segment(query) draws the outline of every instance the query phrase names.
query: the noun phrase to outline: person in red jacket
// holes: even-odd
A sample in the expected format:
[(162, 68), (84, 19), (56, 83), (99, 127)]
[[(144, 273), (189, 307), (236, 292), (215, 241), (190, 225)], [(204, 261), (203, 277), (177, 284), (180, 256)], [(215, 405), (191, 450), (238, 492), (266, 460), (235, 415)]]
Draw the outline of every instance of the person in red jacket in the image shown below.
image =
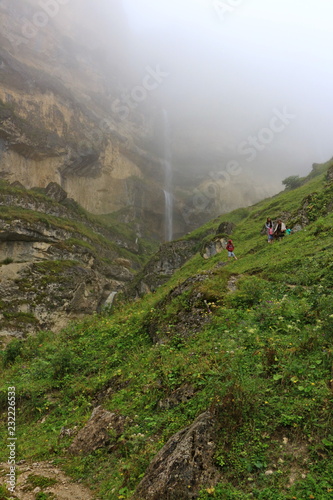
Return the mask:
[(237, 259), (237, 258), (234, 253), (234, 247), (233, 243), (231, 239), (229, 239), (227, 243), (226, 249), (228, 252), (228, 259), (230, 260), (231, 257), (235, 258), (236, 261)]

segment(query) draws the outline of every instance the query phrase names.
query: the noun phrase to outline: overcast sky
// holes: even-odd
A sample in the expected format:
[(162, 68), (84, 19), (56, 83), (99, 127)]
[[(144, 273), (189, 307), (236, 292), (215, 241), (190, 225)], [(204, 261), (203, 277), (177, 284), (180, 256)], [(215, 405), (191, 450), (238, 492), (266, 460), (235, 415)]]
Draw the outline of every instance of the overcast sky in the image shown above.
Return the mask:
[(221, 153), (221, 159), (235, 157), (247, 168), (268, 177), (281, 178), (291, 174), (306, 174), (311, 168), (312, 163), (326, 161), (333, 156), (333, 123), (332, 100), (333, 78), (333, 0), (122, 0), (132, 35), (131, 40), (131, 60), (138, 80), (145, 75), (145, 67), (159, 65), (162, 71), (169, 73), (157, 91), (151, 92), (151, 101), (169, 112), (175, 144), (180, 149), (192, 148), (198, 152), (213, 149)]

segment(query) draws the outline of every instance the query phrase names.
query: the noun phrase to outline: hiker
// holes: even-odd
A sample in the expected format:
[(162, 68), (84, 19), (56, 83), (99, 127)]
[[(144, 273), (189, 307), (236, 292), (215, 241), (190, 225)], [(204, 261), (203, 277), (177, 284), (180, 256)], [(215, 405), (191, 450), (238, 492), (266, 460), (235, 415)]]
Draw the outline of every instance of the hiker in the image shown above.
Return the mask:
[(273, 233), (274, 238), (278, 240), (285, 236), (286, 227), (284, 223), (283, 223), (281, 219), (278, 219), (275, 227)]
[(286, 235), (290, 235), (292, 233), (292, 229), (288, 227), (290, 226), (286, 225), (286, 229), (285, 233)]
[(267, 231), (268, 243), (272, 243), (274, 238), (273, 233), (273, 223), (270, 217), (268, 217), (265, 224), (265, 227)]
[(228, 251), (228, 259), (229, 261), (231, 257), (235, 258), (236, 261), (237, 259), (237, 258), (234, 253), (234, 247), (233, 243), (231, 239), (229, 239), (226, 246), (226, 250)]

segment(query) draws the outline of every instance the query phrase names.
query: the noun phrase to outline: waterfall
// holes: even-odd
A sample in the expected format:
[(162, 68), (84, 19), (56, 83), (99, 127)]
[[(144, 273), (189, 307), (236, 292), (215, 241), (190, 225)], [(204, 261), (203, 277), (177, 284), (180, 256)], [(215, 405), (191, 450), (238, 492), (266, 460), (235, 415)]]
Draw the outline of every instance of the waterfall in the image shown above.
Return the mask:
[(172, 165), (171, 158), (172, 160), (169, 120), (167, 111), (163, 109), (163, 126), (164, 132), (163, 155), (164, 177), (164, 189), (163, 189), (165, 197), (165, 241), (167, 242), (172, 240), (173, 236), (173, 197), (172, 190), (173, 192), (172, 179)]
[(110, 293), (107, 299), (104, 304), (104, 308), (105, 307), (111, 308), (113, 304), (115, 296), (116, 296), (117, 292), (114, 291)]
[(173, 234), (173, 194), (165, 190), (162, 191), (164, 191), (165, 199), (165, 241), (167, 242), (172, 240)]

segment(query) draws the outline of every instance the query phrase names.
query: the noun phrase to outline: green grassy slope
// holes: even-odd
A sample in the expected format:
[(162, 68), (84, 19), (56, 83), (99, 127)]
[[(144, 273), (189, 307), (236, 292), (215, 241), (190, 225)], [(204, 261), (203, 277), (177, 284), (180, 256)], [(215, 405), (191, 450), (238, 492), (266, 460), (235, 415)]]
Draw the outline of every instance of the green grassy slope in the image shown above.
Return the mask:
[[(1, 398), (1, 411), (6, 412), (6, 385), (16, 386), (19, 407), (18, 438), (20, 459), (42, 460), (51, 457), (77, 479), (83, 480), (103, 499), (131, 498), (150, 461), (171, 436), (208, 408), (215, 409), (219, 424), (217, 451), (214, 459), (223, 479), (214, 489), (203, 485), (199, 498), (280, 500), (333, 498), (332, 421), (333, 397), (333, 261), (332, 257), (333, 237), (332, 186), (322, 172), (294, 191), (285, 192), (247, 209), (240, 209), (217, 219), (188, 236), (197, 239), (211, 228), (212, 237), (222, 220), (236, 223), (232, 237), (238, 259), (221, 266), (227, 254), (220, 254), (206, 261), (197, 253), (163, 287), (132, 304), (122, 304), (113, 314), (91, 317), (83, 323), (70, 325), (57, 339), (45, 332), (23, 343), (14, 340), (4, 352)], [(97, 404), (131, 418), (121, 438), (110, 437), (114, 442), (113, 453), (101, 449), (85, 457), (69, 457), (65, 451), (73, 438), (58, 439), (61, 427), (82, 427)], [(260, 232), (267, 216), (274, 218), (282, 216), (293, 224), (305, 217), (310, 221), (306, 228), (270, 246)], [(192, 396), (184, 402), (174, 396), (186, 385), (191, 385)], [(2, 450), (1, 460), (6, 461), (6, 450)], [(173, 396), (174, 404), (163, 404)]]

